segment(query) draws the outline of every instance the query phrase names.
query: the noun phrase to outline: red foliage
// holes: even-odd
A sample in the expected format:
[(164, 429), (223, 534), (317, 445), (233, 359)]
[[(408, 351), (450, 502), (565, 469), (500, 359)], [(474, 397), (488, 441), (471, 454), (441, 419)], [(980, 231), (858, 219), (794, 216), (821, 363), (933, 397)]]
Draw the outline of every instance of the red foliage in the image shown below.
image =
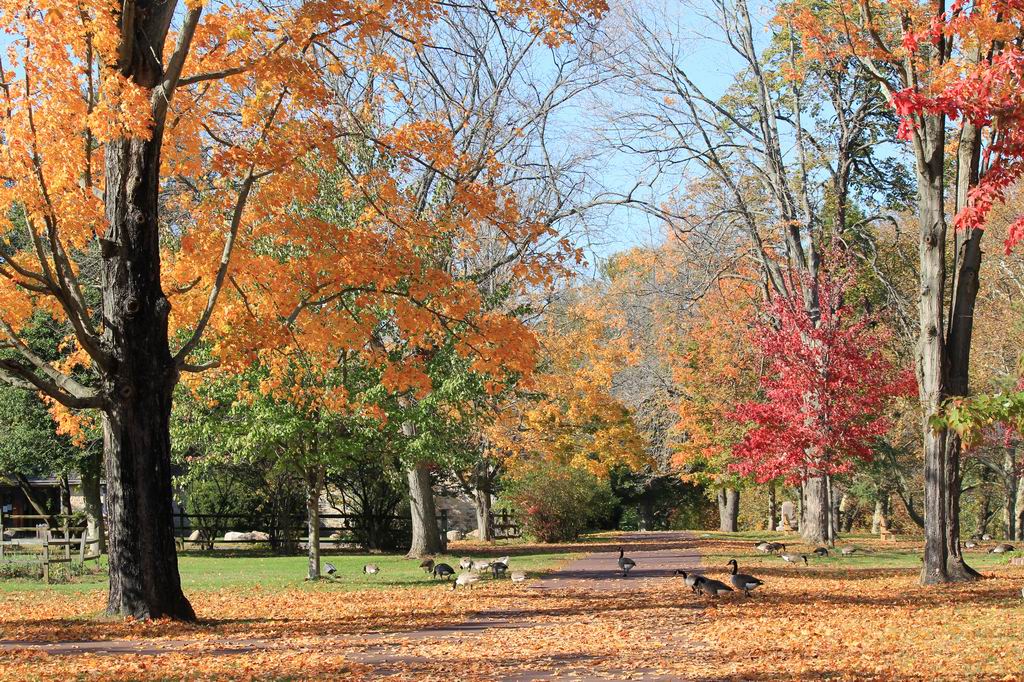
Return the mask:
[(802, 300), (779, 298), (767, 307), (770, 320), (760, 323), (752, 338), (768, 367), (761, 381), (765, 399), (739, 405), (731, 417), (752, 427), (733, 449), (737, 461), (732, 466), (739, 473), (763, 481), (784, 477), (795, 483), (811, 475), (834, 474), (848, 470), (856, 460), (870, 460), (872, 442), (890, 426), (884, 412), (890, 398), (913, 393), (915, 379), (909, 370), (900, 371), (883, 351), (886, 335), (869, 317), (856, 318), (843, 301), (848, 282), (825, 279), (820, 286), (820, 319), (816, 324), (804, 307)]

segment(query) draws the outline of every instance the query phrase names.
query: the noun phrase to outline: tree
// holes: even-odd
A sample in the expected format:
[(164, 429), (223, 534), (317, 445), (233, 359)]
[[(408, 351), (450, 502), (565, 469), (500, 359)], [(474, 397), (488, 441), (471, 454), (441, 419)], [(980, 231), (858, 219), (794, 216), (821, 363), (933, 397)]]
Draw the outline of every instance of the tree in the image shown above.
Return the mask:
[[(1022, 107), (1015, 94), (1020, 71), (1021, 46), (1007, 38), (1015, 35), (1022, 10), (999, 3), (974, 4), (929, 0), (894, 6), (876, 2), (787, 5), (788, 20), (800, 25), (810, 59), (839, 53), (859, 61), (876, 77), (901, 120), (901, 137), (911, 143), (917, 172), (920, 270), (918, 381), (924, 419), (926, 543), (922, 582), (927, 584), (978, 579), (979, 574), (965, 563), (960, 545), (959, 513), (961, 440), (958, 433), (943, 426), (942, 405), (949, 399), (969, 394), (970, 356), (982, 256), (981, 239), (989, 211), (1021, 173)], [(946, 162), (948, 122), (961, 117), (951, 175)], [(952, 190), (956, 232), (950, 255), (947, 245), (946, 188)], [(1014, 222), (1008, 232), (1007, 249), (1024, 237), (1022, 222)]]
[[(766, 294), (803, 302), (808, 315), (818, 315), (818, 267), (822, 238), (845, 228), (857, 198), (888, 192), (862, 191), (871, 186), (899, 185), (900, 172), (879, 173), (874, 151), (888, 130), (879, 91), (854, 61), (839, 61), (810, 75), (796, 68), (801, 56), (800, 42), (789, 25), (771, 24), (768, 43), (760, 42), (747, 0), (714, 0), (708, 9), (696, 2), (695, 11), (709, 23), (708, 31), (695, 30), (695, 38), (725, 50), (740, 66), (726, 92), (718, 94), (703, 86), (701, 75), (687, 59), (689, 42), (676, 27), (683, 24), (676, 10), (633, 9), (625, 13), (631, 48), (615, 64), (633, 97), (616, 94), (616, 101), (628, 108), (615, 117), (614, 136), (623, 150), (645, 158), (649, 172), (622, 200), (631, 206), (644, 183), (656, 188), (676, 173), (690, 194), (710, 186), (714, 203), (691, 211), (692, 202), (646, 201), (644, 209), (671, 223), (676, 230), (703, 237), (695, 243), (711, 252), (720, 248), (734, 249), (745, 240), (744, 256), (759, 265)], [(827, 517), (825, 478), (812, 476), (804, 485), (805, 519), (811, 527), (824, 528)]]
[[(827, 481), (826, 509), (832, 509), (831, 475), (848, 471), (857, 460), (871, 460), (873, 441), (889, 427), (885, 411), (889, 399), (905, 394), (913, 384), (885, 355), (883, 333), (874, 329), (868, 316), (855, 319), (843, 298), (848, 280), (824, 278), (819, 289), (820, 315), (813, 320), (799, 302), (778, 297), (767, 311), (770, 317), (756, 328), (754, 341), (768, 367), (761, 381), (765, 398), (737, 406), (733, 419), (752, 426), (733, 450), (738, 461), (733, 467), (740, 473), (765, 481), (783, 477), (792, 482), (802, 482), (818, 476)], [(809, 542), (835, 541), (831, 521), (823, 528), (811, 526), (802, 532)]]
[[(372, 146), (396, 160), (391, 173), (376, 170), (364, 176), (350, 165), (351, 191), (373, 199), (355, 231), (326, 229), (322, 221), (291, 214), (292, 204), (317, 187), (317, 164), (333, 165), (339, 143), (363, 136), (361, 121), (336, 117), (330, 74), (394, 69), (394, 62), (374, 50), (372, 38), (393, 33), (420, 45), (442, 6), (432, 1), (374, 6), (360, 3), (302, 2), (279, 7), (242, 2), (215, 5), (132, 0), (122, 3), (98, 2), (68, 10), (9, 2), (4, 7), (13, 63), (0, 66), (4, 152), (0, 165), (3, 215), (24, 217), (21, 245), (9, 238), (16, 223), (5, 225), (0, 268), (0, 307), (5, 341), (20, 357), (0, 361), (0, 377), (17, 387), (42, 392), (68, 409), (96, 409), (102, 413), (110, 527), (108, 611), (125, 616), (195, 618), (180, 586), (172, 528), (169, 426), (173, 389), (180, 375), (218, 363), (245, 363), (253, 350), (304, 341), (317, 350), (328, 337), (362, 344), (369, 332), (367, 321), (338, 317), (332, 325), (306, 324), (302, 314), (354, 289), (380, 301), (407, 300), (411, 309), (435, 312), (434, 319), (470, 317), (478, 299), (453, 283), (443, 268), (421, 266), (415, 250), (435, 235), (483, 223), (509, 225), (513, 206), (502, 193), (487, 189), (484, 174), (465, 175), (444, 134), (428, 122), (402, 120), (372, 139)], [(39, 306), (60, 315), (73, 329), (73, 342), (99, 378), (87, 386), (32, 352), (20, 336), (26, 321)], [(580, 14), (601, 14), (602, 3), (516, 3), (506, 9), (552, 42), (559, 42)], [(434, 206), (426, 218), (416, 211), (417, 195), (402, 187), (400, 176), (418, 162), (429, 165), (455, 189), (448, 204)], [(491, 350), (510, 330), (503, 318), (486, 315), (477, 321), (474, 347)], [(422, 336), (431, 326), (420, 313), (404, 317)], [(93, 285), (102, 293), (100, 306), (90, 306), (82, 292)], [(98, 268), (78, 268), (85, 254), (98, 255)], [(429, 272), (412, 291), (402, 284)]]

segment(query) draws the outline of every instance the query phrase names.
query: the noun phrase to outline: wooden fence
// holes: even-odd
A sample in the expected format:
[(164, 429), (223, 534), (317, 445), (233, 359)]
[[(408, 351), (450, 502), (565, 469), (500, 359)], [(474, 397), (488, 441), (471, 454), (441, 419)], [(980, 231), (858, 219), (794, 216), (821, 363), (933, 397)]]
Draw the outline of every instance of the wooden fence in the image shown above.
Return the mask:
[[(250, 545), (256, 543), (268, 544), (277, 551), (308, 541), (308, 528), (305, 516), (272, 517), (237, 514), (208, 514), (179, 512), (173, 514), (175, 533), (179, 546), (183, 548), (189, 544), (209, 549), (222, 545)], [(411, 521), (408, 517), (396, 516), (377, 517), (342, 513), (326, 513), (320, 515), (320, 545), (337, 548), (351, 544), (372, 549), (394, 549), (406, 544), (411, 536)], [(442, 543), (446, 547), (449, 522), (447, 511), (442, 510), (438, 518), (438, 525)], [(225, 534), (231, 531), (261, 534), (261, 539), (245, 538), (226, 539)]]
[[(99, 558), (99, 539), (89, 538), (86, 527), (70, 525), (72, 517), (65, 515), (13, 515), (0, 513), (0, 563), (40, 565), (44, 580), (50, 582), (52, 568), (56, 565), (65, 564), (69, 565), (76, 561), (80, 564)], [(32, 525), (24, 525), (32, 521), (37, 521)]]
[(496, 513), (492, 512), (490, 516), (491, 537), (495, 539), (509, 539), (521, 537), (521, 528), (507, 509)]

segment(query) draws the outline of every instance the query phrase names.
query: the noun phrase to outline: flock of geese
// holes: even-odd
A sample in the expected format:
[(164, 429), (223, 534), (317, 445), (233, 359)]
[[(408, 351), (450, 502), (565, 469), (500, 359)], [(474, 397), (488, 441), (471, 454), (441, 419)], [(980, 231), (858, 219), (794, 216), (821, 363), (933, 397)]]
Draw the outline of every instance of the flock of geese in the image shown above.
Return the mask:
[[(476, 560), (464, 556), (459, 563), (460, 574), (449, 563), (437, 562), (430, 558), (423, 560), (419, 567), (433, 578), (446, 581), (455, 576), (451, 584), (452, 591), (459, 587), (471, 587), (478, 582), (484, 574), (491, 573), (495, 580), (508, 575), (513, 583), (525, 582), (527, 575), (524, 571), (509, 571), (510, 555), (491, 560)], [(726, 564), (729, 568), (728, 584), (696, 573), (679, 570), (674, 571), (695, 594), (716, 598), (723, 592), (742, 591), (747, 598), (753, 590), (763, 585), (763, 581), (750, 574), (740, 573), (737, 559), (732, 559)], [(754, 548), (765, 554), (772, 554), (791, 564), (808, 564), (808, 555), (788, 552), (785, 544), (777, 542), (757, 541)], [(625, 556), (624, 549), (620, 546), (617, 564), (623, 577), (627, 577), (636, 564), (634, 560)], [(1014, 551), (1014, 545), (1002, 543), (989, 549), (988, 553), (1005, 553)], [(365, 575), (376, 575), (382, 572), (378, 564), (368, 563), (361, 569)], [(840, 549), (841, 555), (846, 557), (865, 551), (853, 546), (845, 546)], [(829, 557), (829, 548), (817, 547), (810, 553), (818, 557)], [(326, 561), (325, 566), (327, 575), (334, 577), (338, 569), (331, 563)], [(977, 541), (971, 540), (964, 545), (968, 550), (978, 547)]]
[[(442, 579), (447, 582), (452, 576), (457, 576), (451, 584), (452, 591), (459, 587), (470, 587), (481, 580), (481, 574), (492, 573), (494, 580), (508, 575), (513, 583), (525, 582), (527, 575), (525, 571), (509, 571), (510, 556), (505, 556), (492, 560), (474, 560), (469, 557), (463, 557), (459, 563), (459, 567), (463, 572), (456, 575), (456, 570), (449, 564), (435, 561), (429, 558), (422, 561), (419, 567), (434, 579)], [(378, 575), (381, 571), (379, 564), (369, 563), (362, 566), (362, 572), (367, 575)], [(329, 562), (325, 562), (324, 566), (326, 574), (333, 578), (337, 572), (337, 567)]]

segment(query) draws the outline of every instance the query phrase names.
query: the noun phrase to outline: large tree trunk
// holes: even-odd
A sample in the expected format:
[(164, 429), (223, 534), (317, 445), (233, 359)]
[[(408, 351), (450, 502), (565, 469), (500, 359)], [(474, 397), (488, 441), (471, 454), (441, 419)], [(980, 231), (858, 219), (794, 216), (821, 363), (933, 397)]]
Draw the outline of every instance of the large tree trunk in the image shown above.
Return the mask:
[(827, 480), (824, 475), (806, 479), (803, 488), (803, 523), (801, 527), (801, 536), (808, 544), (823, 544), (829, 541), (830, 512)]
[(97, 453), (88, 456), (82, 463), (80, 469), (82, 492), (87, 522), (87, 534), (90, 539), (98, 540), (97, 549), (99, 554), (107, 553), (106, 540), (105, 521), (103, 517), (101, 487), (102, 454)]
[(739, 494), (738, 490), (731, 488), (726, 488), (718, 490), (718, 504), (720, 516), (720, 531), (725, 532), (738, 532)]
[[(104, 144), (104, 202), (107, 227), (100, 235), (103, 345), (107, 355), (101, 366), (102, 388), (107, 400), (102, 411), (109, 529), (109, 613), (138, 618), (168, 617), (193, 621), (196, 615), (181, 589), (173, 531), (169, 425), (173, 390), (179, 374), (169, 349), (168, 330), (169, 303), (161, 287), (160, 232), (158, 209), (164, 115), (170, 94), (153, 93), (153, 124), (145, 137), (115, 138)], [(117, 61), (108, 65), (141, 87), (154, 91), (166, 85), (172, 88), (176, 73), (167, 81), (163, 63), (167, 31), (177, 3), (126, 2), (117, 20), (124, 22)]]
[(426, 462), (418, 462), (408, 470), (409, 495), (412, 524), (412, 540), (407, 556), (411, 558), (423, 558), (441, 553), (440, 531), (438, 527), (429, 467)]

